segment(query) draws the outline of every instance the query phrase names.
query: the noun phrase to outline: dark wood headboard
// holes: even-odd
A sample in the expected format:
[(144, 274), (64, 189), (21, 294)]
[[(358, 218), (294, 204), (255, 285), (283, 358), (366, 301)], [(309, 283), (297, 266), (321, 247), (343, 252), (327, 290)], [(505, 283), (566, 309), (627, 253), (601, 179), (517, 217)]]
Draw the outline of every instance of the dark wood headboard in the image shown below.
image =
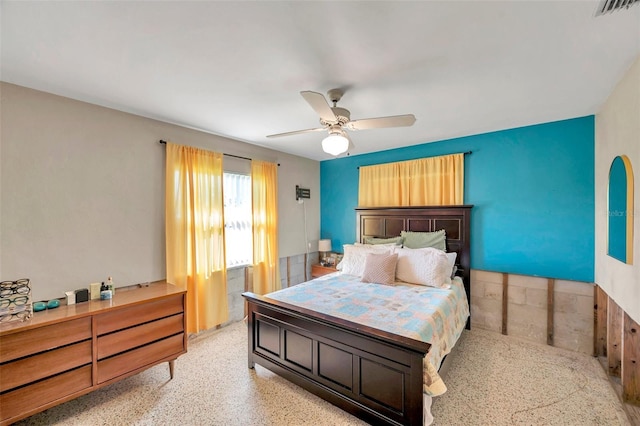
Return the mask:
[(470, 300), (470, 222), (472, 205), (454, 206), (397, 207), (386, 207), (356, 208), (358, 241), (363, 242), (365, 237), (389, 238), (399, 236), (401, 231), (430, 232), (444, 229), (446, 234), (446, 247), (448, 252), (457, 252), (458, 275), (463, 278), (468, 300)]

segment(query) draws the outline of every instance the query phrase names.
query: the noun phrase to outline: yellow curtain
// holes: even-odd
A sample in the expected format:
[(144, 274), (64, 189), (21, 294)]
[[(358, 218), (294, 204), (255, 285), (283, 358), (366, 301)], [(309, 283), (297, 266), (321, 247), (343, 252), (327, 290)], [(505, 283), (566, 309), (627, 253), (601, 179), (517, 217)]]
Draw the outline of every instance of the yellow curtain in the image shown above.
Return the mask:
[(459, 205), (464, 203), (464, 153), (377, 165), (360, 167), (358, 205), (364, 207), (391, 206)]
[(228, 317), (225, 258), (224, 253), (224, 228), (222, 183), (223, 179), (222, 154), (184, 146), (167, 143), (166, 168), (166, 255), (167, 281), (187, 290), (187, 332), (194, 333), (213, 327), (227, 321)]
[(406, 188), (403, 188), (403, 181), (399, 179), (400, 171), (400, 163), (389, 163), (380, 165), (360, 167), (359, 190), (359, 206), (399, 206), (404, 205), (403, 200), (407, 197)]
[(253, 226), (253, 291), (258, 294), (266, 294), (281, 288), (278, 266), (279, 259), (278, 254), (277, 187), (277, 164), (253, 160), (251, 164), (252, 194)]

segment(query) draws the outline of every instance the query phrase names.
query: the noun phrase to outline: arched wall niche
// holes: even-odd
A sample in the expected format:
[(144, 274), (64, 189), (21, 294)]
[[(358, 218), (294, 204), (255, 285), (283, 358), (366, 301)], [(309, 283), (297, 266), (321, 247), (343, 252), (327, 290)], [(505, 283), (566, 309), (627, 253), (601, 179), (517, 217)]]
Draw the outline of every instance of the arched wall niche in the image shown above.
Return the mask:
[(626, 155), (616, 156), (612, 162), (609, 173), (608, 200), (608, 243), (607, 254), (612, 257), (628, 264), (633, 264), (633, 249), (634, 183), (632, 166), (630, 161)]

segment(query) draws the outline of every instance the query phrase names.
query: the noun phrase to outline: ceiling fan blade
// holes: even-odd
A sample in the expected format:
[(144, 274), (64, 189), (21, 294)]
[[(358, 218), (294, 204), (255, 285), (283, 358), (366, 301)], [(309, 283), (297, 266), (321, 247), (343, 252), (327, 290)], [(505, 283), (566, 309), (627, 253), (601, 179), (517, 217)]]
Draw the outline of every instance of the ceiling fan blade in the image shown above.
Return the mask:
[(314, 132), (322, 131), (326, 131), (326, 128), (312, 128), (314, 129), (309, 129), (294, 131), (276, 134), (268, 135), (266, 137), (270, 138), (288, 136), (299, 134)]
[(321, 94), (316, 92), (310, 91), (301, 91), (300, 93), (303, 97), (316, 112), (322, 120), (329, 122), (337, 122), (338, 120), (327, 101), (325, 97)]
[(416, 120), (414, 114), (402, 115), (356, 120), (351, 121), (345, 126), (351, 130), (358, 130), (393, 127), (401, 127), (410, 126), (414, 124)]

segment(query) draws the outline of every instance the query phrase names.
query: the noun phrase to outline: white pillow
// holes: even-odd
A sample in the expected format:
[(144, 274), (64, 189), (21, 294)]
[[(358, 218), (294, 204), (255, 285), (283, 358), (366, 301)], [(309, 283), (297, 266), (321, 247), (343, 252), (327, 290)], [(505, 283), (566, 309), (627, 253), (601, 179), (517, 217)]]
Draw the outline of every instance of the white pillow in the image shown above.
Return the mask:
[(430, 248), (413, 249), (405, 248), (396, 248), (394, 252), (398, 254), (398, 260), (396, 270), (396, 279), (410, 283), (435, 287), (442, 287), (447, 285), (450, 281), (451, 268), (446, 253), (438, 249)]
[(381, 247), (378, 245), (357, 245), (345, 244), (343, 246), (344, 252), (344, 256), (340, 266), (343, 273), (362, 277), (364, 271), (367, 254), (372, 253), (393, 253), (393, 247)]
[(457, 252), (446, 252), (446, 254), (449, 264), (449, 272), (448, 276), (452, 279), (455, 272), (454, 268), (457, 256)]

